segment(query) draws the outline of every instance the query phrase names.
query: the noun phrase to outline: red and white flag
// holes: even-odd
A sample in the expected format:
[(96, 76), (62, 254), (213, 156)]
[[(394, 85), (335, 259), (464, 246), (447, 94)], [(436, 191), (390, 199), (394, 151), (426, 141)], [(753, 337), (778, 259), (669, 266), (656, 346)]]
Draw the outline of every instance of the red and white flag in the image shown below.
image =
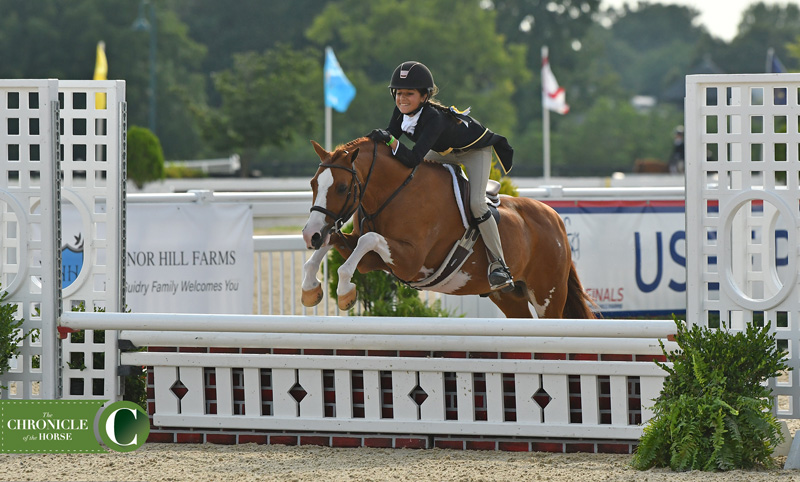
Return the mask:
[(569, 107), (566, 102), (564, 88), (560, 87), (550, 67), (549, 58), (543, 51), (542, 64), (542, 70), (543, 108), (563, 114), (569, 113)]

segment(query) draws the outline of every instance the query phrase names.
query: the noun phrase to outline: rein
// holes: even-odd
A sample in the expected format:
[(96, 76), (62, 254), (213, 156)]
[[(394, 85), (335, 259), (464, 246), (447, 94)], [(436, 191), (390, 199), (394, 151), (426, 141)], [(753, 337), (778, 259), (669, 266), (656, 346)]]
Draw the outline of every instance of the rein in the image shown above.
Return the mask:
[[(418, 165), (414, 167), (406, 179), (387, 199), (374, 213), (370, 214), (363, 208), (362, 201), (373, 172), (377, 157), (377, 141), (374, 141), (372, 161), (366, 179), (362, 184), (355, 169), (340, 165), (320, 163), (319, 168), (336, 168), (344, 170), (351, 174), (351, 180), (346, 199), (339, 213), (335, 213), (328, 209), (315, 205), (310, 208), (311, 212), (318, 211), (334, 219), (333, 225), (323, 230), (323, 238), (331, 229), (336, 233), (341, 233), (341, 228), (357, 210), (362, 218), (359, 225), (360, 233), (365, 234), (364, 225), (367, 220), (374, 227), (373, 221), (382, 211), (399, 193), (402, 189), (408, 185), (415, 175)], [(352, 205), (349, 204), (352, 197)]]

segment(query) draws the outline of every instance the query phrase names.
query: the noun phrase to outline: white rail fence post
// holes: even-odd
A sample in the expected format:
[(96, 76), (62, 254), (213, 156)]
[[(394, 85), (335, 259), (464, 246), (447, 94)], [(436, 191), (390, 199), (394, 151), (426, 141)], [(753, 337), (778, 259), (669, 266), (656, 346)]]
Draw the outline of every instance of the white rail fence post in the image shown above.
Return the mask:
[(7, 390), (0, 389), (0, 399), (53, 399), (60, 395), (59, 374), (59, 345), (56, 329), (60, 312), (61, 294), (59, 281), (60, 271), (59, 199), (58, 152), (59, 146), (58, 127), (59, 121), (58, 80), (0, 80), (0, 284), (10, 297), (5, 301), (17, 304), (17, 317), (24, 319), (23, 333), (38, 330), (38, 339), (27, 338), (20, 346), (20, 355), (10, 361), (11, 370), (0, 378), (0, 385), (8, 386)]
[[(125, 273), (123, 256), (125, 239), (125, 205), (127, 113), (124, 81), (59, 81), (59, 96), (61, 104), (62, 186), (62, 207), (76, 211), (80, 221), (80, 240), (64, 239), (65, 244), (82, 243), (82, 266), (77, 277), (63, 289), (64, 304), (67, 312), (83, 304), (85, 311), (101, 309), (111, 312), (122, 312), (125, 306)], [(66, 399), (121, 399), (123, 386), (118, 373), (119, 355), (116, 331), (89, 330), (82, 333), (68, 335), (62, 342), (62, 375), (64, 386), (62, 397)], [(105, 96), (105, 105), (95, 103), (99, 96)]]
[[(768, 381), (776, 397), (775, 412), (779, 418), (798, 418), (800, 395), (800, 294), (798, 288), (798, 229), (800, 222), (800, 131), (798, 127), (800, 100), (800, 74), (749, 74), (745, 75), (687, 75), (686, 120), (686, 187), (687, 282), (687, 321), (705, 326), (722, 324), (740, 331), (750, 323), (770, 322), (779, 347), (789, 350), (788, 364), (794, 369), (784, 377)], [(784, 232), (787, 251), (778, 252)]]

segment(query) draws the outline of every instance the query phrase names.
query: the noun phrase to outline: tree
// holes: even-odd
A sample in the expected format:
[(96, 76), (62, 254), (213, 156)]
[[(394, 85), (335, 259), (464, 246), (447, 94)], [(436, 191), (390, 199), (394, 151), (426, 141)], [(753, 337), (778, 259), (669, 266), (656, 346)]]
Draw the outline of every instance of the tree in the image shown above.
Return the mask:
[(550, 1), (530, 0), (491, 0), (480, 3), (486, 8), (496, 12), (496, 31), (507, 38), (507, 42), (527, 46), (525, 57), (527, 68), (534, 74), (529, 80), (518, 85), (513, 100), (516, 107), (518, 126), (525, 127), (530, 121), (541, 118), (541, 81), (540, 77), (541, 55), (541, 47), (547, 45), (550, 51), (550, 63), (561, 85), (569, 86), (570, 100), (580, 85), (587, 70), (579, 61), (578, 55), (585, 44), (583, 40), (587, 32), (594, 24), (593, 16), (598, 15), (600, 0), (554, 0)]
[(164, 156), (159, 139), (147, 128), (132, 126), (128, 128), (127, 139), (127, 177), (135, 182), (136, 185), (140, 190), (146, 182), (163, 179), (164, 177)]
[(213, 75), (214, 84), (221, 97), (221, 106), (217, 108), (205, 108), (199, 105), (197, 111), (201, 116), (203, 136), (218, 151), (241, 150), (242, 176), (248, 175), (250, 163), (259, 148), (270, 145), (281, 146), (291, 141), (297, 134), (310, 132), (314, 125), (314, 115), (322, 111), (322, 74), (321, 63), (313, 50), (296, 51), (282, 44), (274, 49), (260, 54), (251, 52), (234, 55), (234, 64), (232, 68)]
[[(92, 79), (97, 41), (105, 40), (109, 66), (108, 79), (125, 79), (129, 124), (145, 125), (148, 114), (147, 90), (149, 82), (149, 38), (146, 33), (133, 30), (132, 26), (138, 15), (138, 2), (127, 0), (79, 0), (67, 2), (59, 0), (0, 0), (0, 59), (0, 78), (20, 79), (29, 78)], [(205, 54), (205, 47), (190, 39), (185, 25), (180, 22), (172, 9), (172, 1), (151, 1), (156, 11), (158, 43), (157, 59), (158, 133), (165, 143), (164, 147), (168, 157), (177, 158), (195, 155), (199, 146), (196, 122), (186, 106), (186, 99), (191, 99), (196, 103), (204, 101), (204, 80), (197, 70)]]
[(358, 0), (342, 0), (328, 5), (315, 19), (307, 33), (308, 38), (319, 46), (332, 45), (346, 74), (357, 88), (357, 94), (350, 107), (337, 124), (337, 139), (343, 141), (365, 134), (375, 127), (386, 127), (393, 104), (387, 88), (393, 70), (404, 60), (417, 60), (429, 66), (440, 89), (440, 101), (463, 108), (471, 106), (473, 115), (492, 130), (509, 136), (516, 122), (516, 113), (512, 98), (517, 85), (531, 77), (525, 66), (525, 47), (510, 44), (496, 30), (495, 12), (480, 8), (478, 1), (465, 2), (454, 0), (387, 0), (366, 3)]
[(750, 6), (743, 14), (736, 37), (731, 42), (725, 49), (725, 54), (720, 60), (720, 65), (724, 67), (726, 71), (733, 73), (756, 73), (765, 72), (767, 50), (774, 47), (775, 53), (784, 63), (789, 70), (797, 69), (800, 65), (789, 53), (788, 46), (791, 42), (796, 42), (800, 33), (800, 7), (794, 4), (778, 5), (767, 5), (763, 3), (757, 3)]

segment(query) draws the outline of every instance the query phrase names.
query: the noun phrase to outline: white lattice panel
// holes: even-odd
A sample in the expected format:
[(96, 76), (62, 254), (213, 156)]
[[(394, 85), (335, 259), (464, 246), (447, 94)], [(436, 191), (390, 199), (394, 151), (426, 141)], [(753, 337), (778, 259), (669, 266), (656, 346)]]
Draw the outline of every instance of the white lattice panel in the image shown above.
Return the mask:
[[(83, 304), (87, 312), (98, 308), (116, 312), (124, 310), (124, 220), (126, 135), (127, 129), (124, 81), (59, 81), (59, 97), (61, 109), (62, 189), (62, 204), (77, 212), (81, 222), (80, 239), (64, 239), (62, 244), (82, 247), (83, 264), (76, 278), (64, 290), (64, 307), (69, 310)], [(62, 343), (64, 398), (91, 398), (118, 399), (120, 394), (117, 380), (118, 352), (116, 331), (101, 332), (87, 330), (79, 334), (73, 334)]]
[(40, 335), (36, 341), (27, 340), (20, 345), (20, 356), (11, 361), (11, 370), (0, 379), (0, 384), (8, 386), (8, 390), (0, 390), (0, 398), (35, 398), (52, 399), (58, 397), (58, 342), (55, 334), (60, 310), (60, 287), (58, 283), (60, 268), (58, 221), (59, 205), (59, 179), (57, 175), (58, 117), (58, 82), (54, 80), (0, 80), (0, 281), (3, 290), (9, 293), (8, 301), (18, 304), (17, 315), (24, 319), (23, 331), (39, 330)]
[(797, 418), (800, 372), (800, 291), (798, 287), (798, 228), (800, 221), (800, 74), (750, 74), (744, 75), (696, 75), (687, 77), (685, 120), (686, 124), (687, 318), (690, 323), (714, 326), (720, 322), (735, 329), (743, 329), (748, 322), (770, 321), (780, 346), (788, 349), (793, 372), (770, 383), (777, 397), (778, 417)]

